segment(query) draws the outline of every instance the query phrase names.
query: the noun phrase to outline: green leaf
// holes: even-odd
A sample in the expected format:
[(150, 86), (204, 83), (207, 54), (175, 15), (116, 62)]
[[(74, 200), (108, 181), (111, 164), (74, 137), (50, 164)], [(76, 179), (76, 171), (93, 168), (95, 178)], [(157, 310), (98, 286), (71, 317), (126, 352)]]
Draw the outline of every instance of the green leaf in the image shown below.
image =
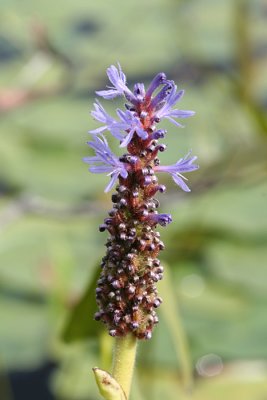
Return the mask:
[[(16, 369), (31, 368), (41, 363), (43, 359), (47, 357), (47, 345), (51, 331), (48, 326), (49, 320), (49, 314), (46, 304), (41, 305), (37, 303), (25, 302), (3, 296), (0, 296), (0, 313), (1, 317), (0, 332), (0, 370), (3, 366), (8, 370)], [(2, 393), (0, 388), (0, 393)]]
[(71, 343), (80, 340), (95, 337), (97, 336), (101, 329), (101, 324), (94, 321), (93, 316), (96, 311), (95, 290), (97, 282), (99, 275), (99, 269), (95, 267), (95, 271), (85, 290), (85, 291), (80, 300), (75, 306), (71, 312), (63, 329), (62, 336), (63, 341), (67, 343)]
[(165, 268), (165, 272), (164, 279), (160, 282), (159, 287), (160, 292), (164, 300), (163, 305), (162, 303), (161, 311), (165, 320), (166, 326), (170, 333), (172, 338), (177, 357), (181, 366), (182, 372), (183, 381), (185, 390), (187, 391), (192, 389), (193, 383), (191, 360), (190, 354), (188, 346), (186, 334), (182, 323), (178, 308), (177, 302), (177, 298), (175, 292), (173, 288), (173, 280), (170, 274), (168, 267), (164, 264)]

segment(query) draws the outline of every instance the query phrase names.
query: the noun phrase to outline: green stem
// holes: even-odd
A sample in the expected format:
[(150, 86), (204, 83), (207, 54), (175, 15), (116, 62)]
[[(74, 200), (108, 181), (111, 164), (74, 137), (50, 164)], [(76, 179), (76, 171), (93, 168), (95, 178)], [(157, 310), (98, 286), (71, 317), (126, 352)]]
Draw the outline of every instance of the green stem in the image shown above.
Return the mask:
[(120, 338), (116, 338), (115, 347), (114, 346), (113, 364), (112, 375), (115, 379), (121, 386), (125, 393), (127, 400), (129, 395), (134, 367), (137, 345), (137, 340), (135, 336), (129, 333), (127, 336)]
[(100, 350), (100, 355), (101, 365), (103, 369), (108, 371), (110, 368), (112, 361), (112, 350), (114, 342), (114, 338), (113, 338), (109, 335), (107, 333), (104, 329), (100, 334), (99, 338)]

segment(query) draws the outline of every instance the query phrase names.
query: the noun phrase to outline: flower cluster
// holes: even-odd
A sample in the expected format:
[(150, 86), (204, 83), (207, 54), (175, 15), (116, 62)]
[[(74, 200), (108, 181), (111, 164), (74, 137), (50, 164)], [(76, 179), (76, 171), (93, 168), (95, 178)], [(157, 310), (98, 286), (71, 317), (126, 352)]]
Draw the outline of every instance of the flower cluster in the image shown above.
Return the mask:
[[(189, 154), (172, 165), (161, 166), (157, 153), (165, 151), (166, 146), (157, 142), (164, 137), (167, 131), (157, 128), (157, 125), (164, 117), (179, 127), (183, 126), (175, 119), (191, 117), (194, 111), (186, 111), (173, 108), (183, 95), (184, 91), (178, 91), (174, 82), (167, 79), (164, 73), (157, 74), (146, 90), (144, 84), (140, 83), (135, 84), (132, 92), (126, 85), (126, 77), (119, 66), (112, 66), (107, 69), (108, 77), (113, 86), (96, 93), (105, 99), (112, 99), (118, 96), (124, 96), (127, 101), (125, 110), (116, 109), (117, 117), (111, 117), (97, 100), (91, 115), (103, 125), (91, 132), (92, 140), (87, 143), (95, 151), (95, 156), (85, 158), (84, 161), (89, 164), (89, 171), (96, 173), (106, 173), (111, 178), (104, 192), (110, 191), (116, 184), (116, 192), (112, 196), (113, 208), (109, 211), (109, 216), (100, 227), (100, 231), (109, 231), (109, 237), (106, 244), (107, 252), (101, 263), (102, 270), (96, 290), (96, 298), (99, 309), (94, 318), (105, 323), (111, 336), (123, 336), (130, 332), (140, 339), (151, 339), (153, 326), (159, 321), (155, 309), (160, 306), (162, 301), (154, 284), (163, 277), (163, 269), (158, 258), (159, 252), (165, 248), (156, 229), (156, 225), (166, 226), (172, 221), (171, 214), (158, 214), (159, 201), (153, 197), (158, 192), (162, 193), (166, 189), (164, 185), (159, 184), (156, 174), (162, 172), (169, 173), (177, 185), (186, 192), (190, 191), (182, 174), (198, 169), (198, 165), (194, 164), (196, 157)], [(128, 151), (119, 158), (112, 152), (104, 135), (107, 130), (119, 141), (121, 147)]]

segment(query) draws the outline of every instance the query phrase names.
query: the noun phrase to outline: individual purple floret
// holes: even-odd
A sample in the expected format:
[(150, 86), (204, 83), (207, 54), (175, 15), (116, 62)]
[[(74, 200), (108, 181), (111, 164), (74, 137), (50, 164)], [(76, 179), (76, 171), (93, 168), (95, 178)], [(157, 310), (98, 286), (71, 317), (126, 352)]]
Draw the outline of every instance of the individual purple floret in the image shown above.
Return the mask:
[(174, 118), (187, 118), (194, 115), (196, 113), (193, 111), (188, 111), (176, 109), (173, 110), (172, 107), (182, 98), (184, 94), (184, 90), (182, 90), (177, 93), (176, 94), (177, 86), (173, 84), (171, 91), (165, 99), (165, 103), (160, 109), (156, 111), (155, 116), (157, 118), (160, 120), (164, 118), (168, 118), (171, 122), (180, 127), (184, 127), (182, 125), (173, 119)]
[(136, 83), (134, 86), (134, 94), (138, 101), (143, 101), (146, 92), (145, 91), (145, 87), (143, 83)]
[(152, 222), (156, 224), (158, 224), (162, 226), (166, 226), (172, 222), (172, 218), (170, 214), (161, 214), (153, 213), (149, 215), (148, 219)]
[[(176, 125), (181, 126), (175, 119), (191, 117), (195, 112), (173, 109), (184, 93), (182, 90), (177, 92), (177, 88), (173, 81), (168, 79), (164, 73), (157, 74), (146, 90), (143, 83), (136, 83), (133, 88), (133, 93), (126, 85), (126, 77), (118, 64), (118, 68), (112, 65), (106, 72), (113, 86), (106, 90), (98, 91), (98, 95), (107, 99), (112, 99), (118, 95), (126, 98), (125, 110), (117, 109), (115, 118), (108, 114), (99, 102), (95, 103), (92, 116), (103, 125), (92, 131), (93, 139), (87, 142), (96, 155), (83, 159), (90, 165), (89, 170), (94, 173), (106, 173), (112, 178), (105, 189), (105, 193), (116, 185), (116, 192), (112, 194), (112, 208), (109, 215), (99, 227), (100, 232), (107, 231), (109, 235), (106, 245), (107, 251), (101, 262), (102, 271), (96, 287), (96, 298), (98, 309), (94, 319), (100, 320), (106, 325), (110, 335), (121, 337), (131, 333), (139, 339), (151, 339), (154, 326), (158, 323), (156, 310), (161, 304), (162, 300), (158, 295), (156, 283), (163, 278), (163, 268), (158, 257), (165, 247), (156, 229), (158, 225), (165, 227), (172, 222), (171, 214), (158, 212), (159, 202), (154, 196), (158, 193), (165, 193), (166, 187), (158, 182), (157, 174), (165, 172), (170, 174), (177, 185), (186, 192), (190, 191), (182, 174), (198, 169), (198, 165), (194, 164), (196, 157), (190, 153), (172, 165), (161, 166), (158, 156), (160, 152), (165, 151), (166, 145), (158, 142), (165, 138), (166, 130), (157, 128), (157, 123), (166, 118)], [(113, 154), (103, 134), (106, 131), (119, 141), (118, 148), (124, 148), (125, 153), (119, 157)]]
[(84, 161), (90, 165), (89, 171), (95, 173), (108, 173), (108, 176), (112, 176), (110, 182), (105, 189), (105, 193), (111, 190), (119, 176), (125, 179), (127, 178), (128, 174), (125, 164), (119, 161), (119, 159), (113, 154), (108, 145), (108, 143), (104, 136), (102, 136), (102, 139), (96, 135), (94, 138), (93, 136), (93, 141), (89, 141), (88, 144), (95, 152), (96, 156), (90, 157), (85, 157)]
[(134, 113), (128, 110), (124, 111), (118, 109), (117, 112), (118, 116), (120, 117), (121, 123), (115, 124), (115, 129), (118, 128), (124, 129), (127, 133), (119, 147), (125, 147), (129, 144), (132, 139), (134, 134), (136, 133), (140, 138), (144, 140), (148, 138), (148, 134), (144, 129), (139, 117)]
[[(117, 114), (120, 120), (118, 121), (111, 117), (104, 109), (101, 104), (97, 101), (94, 105), (95, 109), (90, 113), (94, 118), (100, 122), (106, 124), (89, 132), (89, 133), (93, 134), (97, 134), (102, 133), (107, 130), (110, 131), (113, 136), (121, 141), (120, 147), (126, 147), (131, 140), (135, 132), (136, 132), (138, 136), (145, 140), (148, 136), (148, 133), (144, 130), (141, 122), (136, 113), (129, 111), (130, 110), (123, 111), (119, 109), (117, 110)], [(125, 131), (127, 133), (125, 136)]]
[(98, 122), (104, 123), (104, 125), (96, 129), (89, 131), (89, 133), (96, 134), (102, 133), (106, 130), (111, 130), (115, 122), (116, 124), (116, 120), (109, 115), (105, 110), (98, 100), (94, 104), (95, 110), (92, 111), (91, 114), (95, 120), (100, 121)]
[(165, 83), (167, 79), (165, 73), (161, 72), (156, 75), (150, 84), (147, 90), (146, 95), (145, 94), (146, 99), (150, 99), (155, 90), (161, 85)]
[(198, 170), (199, 166), (193, 163), (197, 158), (196, 156), (190, 157), (191, 152), (184, 157), (179, 160), (174, 164), (169, 166), (155, 166), (154, 170), (157, 172), (165, 172), (170, 173), (175, 183), (181, 187), (184, 191), (189, 192), (190, 192), (190, 188), (185, 184), (184, 180), (188, 180), (180, 173), (184, 173), (193, 171)]
[(108, 88), (108, 90), (97, 91), (96, 94), (106, 99), (112, 99), (116, 97), (124, 94), (129, 101), (131, 101), (135, 102), (135, 97), (131, 91), (129, 89), (126, 84), (126, 77), (124, 73), (122, 72), (120, 64), (118, 62), (118, 69), (113, 65), (110, 66), (107, 70), (107, 74), (110, 81), (113, 85), (113, 86)]
[(174, 82), (172, 81), (167, 81), (166, 83), (154, 98), (152, 99), (151, 104), (152, 109), (158, 110), (159, 109), (163, 106), (169, 95), (171, 91), (173, 86), (174, 86)]

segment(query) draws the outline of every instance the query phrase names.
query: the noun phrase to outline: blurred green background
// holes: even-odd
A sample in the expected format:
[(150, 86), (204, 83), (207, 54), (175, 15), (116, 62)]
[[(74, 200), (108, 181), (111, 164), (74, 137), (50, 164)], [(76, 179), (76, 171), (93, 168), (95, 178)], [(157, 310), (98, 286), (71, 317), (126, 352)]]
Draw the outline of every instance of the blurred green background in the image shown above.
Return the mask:
[[(140, 343), (132, 400), (184, 399), (201, 400), (263, 400), (267, 398), (267, 246), (267, 116), (267, 3), (263, 0), (160, 0), (66, 1), (0, 0), (0, 269), (0, 400), (92, 400), (100, 398), (91, 372), (93, 365), (109, 369), (112, 341), (92, 318), (95, 309), (94, 282), (99, 272), (99, 262), (104, 253), (106, 236), (97, 231), (111, 205), (110, 196), (103, 193), (108, 177), (89, 174), (81, 159), (90, 153), (86, 145), (88, 130), (98, 126), (90, 116), (95, 90), (104, 88), (107, 83), (105, 71), (110, 64), (120, 62), (131, 86), (135, 81), (148, 83), (157, 72), (163, 71), (187, 92), (179, 107), (196, 110), (196, 116), (186, 121), (184, 130), (166, 123), (168, 149), (160, 159), (171, 164), (192, 149), (199, 159), (200, 170), (188, 176), (192, 192), (186, 195), (165, 176), (161, 181), (168, 184), (167, 194), (159, 197), (162, 212), (171, 212), (174, 221), (169, 228), (160, 230), (167, 249), (161, 256), (167, 271), (165, 280), (159, 287), (165, 301), (160, 311), (160, 322), (151, 341)], [(120, 101), (102, 102), (111, 114)], [(190, 369), (194, 376), (194, 388), (191, 394), (185, 388), (190, 382)], [(111, 146), (117, 147), (110, 136)]]

